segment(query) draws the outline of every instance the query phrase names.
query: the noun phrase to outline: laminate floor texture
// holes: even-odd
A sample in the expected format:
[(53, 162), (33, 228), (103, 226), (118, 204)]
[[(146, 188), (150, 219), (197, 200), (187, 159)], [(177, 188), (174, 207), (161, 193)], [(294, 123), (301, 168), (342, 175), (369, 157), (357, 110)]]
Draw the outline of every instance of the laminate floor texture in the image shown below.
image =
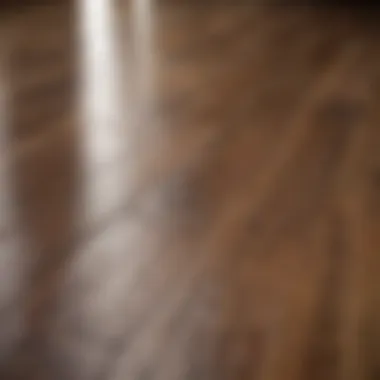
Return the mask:
[(329, 7), (256, 5), (252, 3), (130, 0), (81, 0), (1, 10), (0, 20), (0, 379), (8, 380), (380, 380), (380, 32), (375, 15)]

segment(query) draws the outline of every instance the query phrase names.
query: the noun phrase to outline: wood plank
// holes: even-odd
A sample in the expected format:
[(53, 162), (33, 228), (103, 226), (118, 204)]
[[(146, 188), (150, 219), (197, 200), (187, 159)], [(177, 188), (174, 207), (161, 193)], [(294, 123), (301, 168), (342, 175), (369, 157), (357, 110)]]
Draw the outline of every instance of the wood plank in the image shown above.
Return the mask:
[(380, 75), (379, 34), (371, 18), (338, 8), (216, 3), (112, 1), (78, 1), (73, 9), (67, 3), (33, 7), (2, 15), (0, 54), (0, 375), (4, 380), (140, 380), (228, 380), (232, 379), (285, 380), (374, 380), (379, 372), (379, 226), (378, 188), (379, 152), (378, 112)]

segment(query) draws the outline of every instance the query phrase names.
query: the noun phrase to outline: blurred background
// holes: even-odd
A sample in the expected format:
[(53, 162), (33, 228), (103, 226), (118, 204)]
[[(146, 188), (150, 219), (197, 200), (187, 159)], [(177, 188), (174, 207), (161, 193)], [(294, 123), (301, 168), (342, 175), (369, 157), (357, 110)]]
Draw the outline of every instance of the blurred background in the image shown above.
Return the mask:
[(0, 378), (6, 380), (320, 380), (374, 380), (380, 377), (380, 237), (380, 128), (380, 34), (376, 4), (280, 3), (258, 1), (90, 0), (0, 0)]

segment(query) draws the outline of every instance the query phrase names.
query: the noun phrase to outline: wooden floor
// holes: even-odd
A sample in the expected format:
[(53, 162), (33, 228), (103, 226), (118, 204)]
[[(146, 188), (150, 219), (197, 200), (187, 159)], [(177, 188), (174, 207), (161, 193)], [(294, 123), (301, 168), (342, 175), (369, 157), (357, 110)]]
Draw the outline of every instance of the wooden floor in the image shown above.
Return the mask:
[(35, 6), (0, 10), (0, 378), (6, 380), (380, 380), (380, 28), (375, 17), (355, 11), (307, 6), (259, 6), (252, 3), (130, 0), (77, 0), (74, 4)]

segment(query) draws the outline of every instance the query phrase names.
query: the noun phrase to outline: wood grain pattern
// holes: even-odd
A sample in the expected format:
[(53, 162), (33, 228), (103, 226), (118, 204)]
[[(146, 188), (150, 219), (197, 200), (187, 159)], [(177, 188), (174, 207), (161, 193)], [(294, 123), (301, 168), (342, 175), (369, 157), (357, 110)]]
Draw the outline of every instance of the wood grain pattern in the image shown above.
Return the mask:
[(380, 90), (380, 36), (377, 24), (367, 15), (326, 7), (183, 2), (79, 0), (73, 4), (56, 2), (0, 14), (0, 378), (7, 380), (228, 380), (232, 379), (285, 380), (374, 380), (380, 376), (379, 238)]

